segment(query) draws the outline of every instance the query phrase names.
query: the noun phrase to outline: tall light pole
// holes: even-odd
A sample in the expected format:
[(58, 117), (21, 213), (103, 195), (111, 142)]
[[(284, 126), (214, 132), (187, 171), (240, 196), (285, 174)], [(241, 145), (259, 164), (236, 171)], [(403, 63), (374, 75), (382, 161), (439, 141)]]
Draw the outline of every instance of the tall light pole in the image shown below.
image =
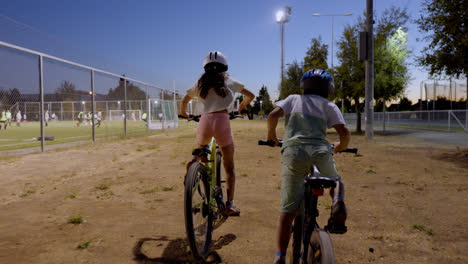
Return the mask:
[(373, 139), (374, 132), (373, 129), (373, 117), (374, 95), (374, 62), (373, 39), (373, 26), (374, 22), (373, 15), (373, 0), (366, 0), (366, 17), (367, 39), (367, 59), (365, 63), (365, 135), (367, 139)]
[(283, 82), (284, 68), (284, 24), (288, 22), (290, 19), (291, 11), (291, 7), (286, 6), (276, 12), (276, 22), (280, 24), (281, 48), (281, 79), (280, 89)]
[[(353, 13), (335, 14), (323, 14), (315, 13), (312, 15), (316, 17), (325, 16), (330, 16), (332, 20), (332, 27), (331, 50), (331, 69), (333, 69), (333, 60), (334, 54), (333, 50), (334, 42), (334, 17), (337, 16), (351, 16), (352, 14)], [(342, 114), (344, 111), (344, 98), (342, 98)]]

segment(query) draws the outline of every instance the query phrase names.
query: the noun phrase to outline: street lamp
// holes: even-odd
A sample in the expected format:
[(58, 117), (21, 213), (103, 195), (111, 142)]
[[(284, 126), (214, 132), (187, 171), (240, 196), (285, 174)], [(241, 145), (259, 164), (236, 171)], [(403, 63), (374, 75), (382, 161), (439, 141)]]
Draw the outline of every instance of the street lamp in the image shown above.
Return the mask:
[(281, 44), (281, 81), (280, 88), (283, 81), (284, 65), (284, 24), (288, 22), (290, 19), (291, 11), (291, 7), (286, 6), (276, 12), (276, 22), (280, 24)]
[[(333, 51), (334, 41), (334, 17), (337, 16), (351, 16), (352, 14), (353, 13), (335, 14), (323, 14), (315, 13), (311, 15), (316, 17), (325, 16), (330, 16), (332, 19), (332, 34), (331, 47), (331, 69), (333, 69), (333, 59), (334, 55)], [(342, 114), (344, 111), (344, 97), (342, 100)]]

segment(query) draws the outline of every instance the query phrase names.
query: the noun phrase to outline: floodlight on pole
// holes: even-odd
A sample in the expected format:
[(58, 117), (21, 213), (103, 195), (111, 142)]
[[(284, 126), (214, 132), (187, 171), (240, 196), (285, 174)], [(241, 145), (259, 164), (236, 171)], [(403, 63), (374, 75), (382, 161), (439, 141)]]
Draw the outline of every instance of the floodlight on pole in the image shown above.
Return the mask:
[(290, 20), (291, 11), (291, 7), (287, 6), (286, 6), (276, 12), (276, 22), (280, 24), (281, 48), (281, 78), (280, 89), (283, 82), (284, 68), (284, 24)]

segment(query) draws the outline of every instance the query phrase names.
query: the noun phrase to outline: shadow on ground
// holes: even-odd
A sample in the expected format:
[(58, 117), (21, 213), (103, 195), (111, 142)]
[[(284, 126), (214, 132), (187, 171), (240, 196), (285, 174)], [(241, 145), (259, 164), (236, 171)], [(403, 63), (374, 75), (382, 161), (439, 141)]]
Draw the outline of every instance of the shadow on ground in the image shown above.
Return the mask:
[[(172, 240), (165, 236), (159, 236), (161, 237), (149, 238), (143, 238), (138, 241), (133, 250), (134, 258), (138, 263), (145, 264), (182, 264), (195, 263), (190, 252), (189, 245), (187, 239), (177, 238)], [(222, 262), (221, 258), (216, 251), (229, 244), (237, 238), (234, 234), (227, 234), (214, 241), (212, 246), (210, 255), (204, 263), (220, 263)]]

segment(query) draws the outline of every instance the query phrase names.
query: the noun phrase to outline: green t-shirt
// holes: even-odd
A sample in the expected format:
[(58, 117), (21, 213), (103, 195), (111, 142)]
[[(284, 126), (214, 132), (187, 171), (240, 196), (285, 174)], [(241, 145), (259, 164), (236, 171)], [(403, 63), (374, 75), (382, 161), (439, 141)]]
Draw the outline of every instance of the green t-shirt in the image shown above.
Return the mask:
[(6, 113), (5, 111), (2, 111), (0, 119), (0, 121), (6, 121), (7, 120)]
[(142, 119), (146, 119), (147, 114), (145, 113), (142, 114)]

